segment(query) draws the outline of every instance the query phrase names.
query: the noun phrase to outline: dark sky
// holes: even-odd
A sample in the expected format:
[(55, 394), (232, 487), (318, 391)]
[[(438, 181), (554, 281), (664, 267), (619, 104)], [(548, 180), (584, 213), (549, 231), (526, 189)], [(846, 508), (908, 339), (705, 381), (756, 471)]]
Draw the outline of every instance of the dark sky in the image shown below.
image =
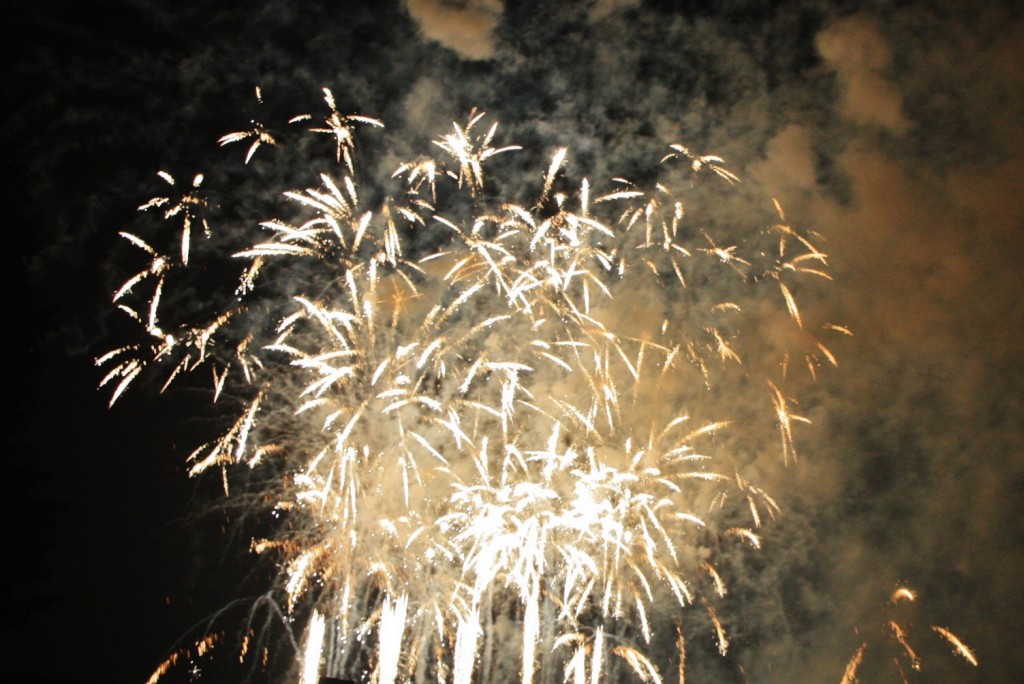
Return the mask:
[[(109, 302), (133, 255), (116, 236), (137, 221), (135, 208), (161, 190), (159, 169), (183, 179), (239, 161), (241, 147), (217, 150), (219, 136), (244, 126), (257, 107), (252, 89), (261, 85), (267, 115), (283, 117), (320, 108), (325, 85), (336, 94), (339, 108), (385, 120), (369, 168), (378, 176), (421, 150), (475, 106), (502, 122), (502, 135), (541, 154), (567, 144), (579, 169), (592, 177), (634, 176), (671, 141), (725, 156), (749, 193), (778, 197), (793, 222), (815, 228), (825, 238), (835, 280), (828, 294), (807, 305), (854, 331), (834, 346), (840, 364), (800, 391), (811, 424), (798, 432), (799, 464), (761, 474), (785, 510), (765, 550), (763, 582), (779, 599), (766, 608), (787, 628), (736, 655), (761, 681), (837, 682), (862, 637), (886, 619), (886, 598), (902, 582), (917, 589), (921, 643), (935, 640), (926, 625), (946, 625), (974, 648), (982, 665), (976, 670), (933, 644), (916, 682), (1013, 682), (1022, 670), (1021, 572), (1024, 568), (1024, 274), (1024, 17), (1015, 3), (936, 0), (826, 2), (817, 0), (690, 2), (615, 0), (555, 3), (492, 0), (322, 3), (15, 0), (0, 10), (8, 54), (0, 135), (9, 172), (3, 187), (5, 228), (17, 251), (9, 286), (9, 429), (5, 431), (4, 519), (8, 522), (1, 672), (17, 673), (19, 681), (142, 682), (192, 626), (234, 599), (257, 594), (263, 569), (249, 573), (246, 535), (226, 513), (204, 513), (219, 494), (218, 481), (188, 479), (184, 460), (208, 428), (205, 402), (186, 389), (161, 397), (143, 387), (108, 411), (93, 360), (124, 334)], [(280, 168), (278, 188), (287, 187), (296, 169)], [(202, 681), (218, 681), (216, 666), (207, 664)], [(190, 681), (185, 667), (166, 681)]]

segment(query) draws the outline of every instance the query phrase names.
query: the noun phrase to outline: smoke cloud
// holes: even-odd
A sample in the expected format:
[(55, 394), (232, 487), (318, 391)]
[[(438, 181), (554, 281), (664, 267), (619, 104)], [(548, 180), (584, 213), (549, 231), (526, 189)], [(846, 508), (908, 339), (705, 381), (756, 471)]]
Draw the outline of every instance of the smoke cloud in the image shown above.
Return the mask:
[(502, 0), (407, 0), (407, 9), (422, 31), (425, 37), (453, 50), (466, 60), (481, 60), (491, 58), (495, 50), (493, 33), (500, 19), (502, 11)]

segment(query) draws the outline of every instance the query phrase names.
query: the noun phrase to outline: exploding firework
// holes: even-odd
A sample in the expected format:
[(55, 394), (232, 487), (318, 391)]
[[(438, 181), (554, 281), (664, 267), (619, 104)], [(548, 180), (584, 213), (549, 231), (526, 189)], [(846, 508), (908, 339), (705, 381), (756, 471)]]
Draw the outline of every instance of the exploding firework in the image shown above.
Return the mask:
[[(694, 607), (710, 620), (717, 649), (725, 655), (730, 640), (716, 607), (729, 586), (715, 558), (736, 548), (761, 546), (760, 526), (780, 512), (775, 500), (746, 474), (764, 453), (786, 463), (795, 459), (793, 428), (802, 420), (786, 390), (791, 375), (837, 361), (818, 336), (848, 332), (801, 312), (795, 293), (829, 277), (816, 237), (788, 225), (780, 207), (749, 229), (724, 219), (708, 183), (726, 188), (739, 181), (721, 160), (672, 143), (647, 185), (616, 178), (602, 185), (569, 180), (569, 150), (559, 148), (536, 175), (509, 180), (491, 169), (520, 148), (496, 145), (497, 127), (477, 111), (434, 142), (438, 155), (399, 164), (388, 192), (358, 177), (357, 126), (382, 124), (366, 116), (342, 116), (326, 88), (327, 117), (295, 116), (284, 134), (260, 123), (221, 138), (221, 144), (250, 143), (244, 161), (251, 168), (297, 129), (332, 138), (335, 167), (310, 188), (285, 190), (278, 217), (259, 221), (257, 237), (217, 227), (215, 195), (197, 174), (184, 190), (171, 174), (160, 172), (171, 191), (141, 205), (143, 212), (161, 211), (174, 233), (121, 233), (146, 262), (114, 295), (115, 304), (139, 326), (138, 340), (99, 357), (114, 403), (138, 377), (153, 373), (166, 387), (191, 373), (210, 373), (212, 400), (236, 409), (224, 433), (190, 454), (191, 475), (219, 469), (226, 494), (238, 497), (236, 472), (268, 473), (241, 490), (276, 521), (273, 532), (252, 540), (252, 550), (270, 556), (281, 573), (268, 594), (288, 624), (305, 624), (295, 668), (302, 683), (323, 675), (393, 681), (618, 681), (629, 676), (660, 683), (664, 672), (686, 670), (683, 608)], [(261, 635), (246, 634), (241, 655), (266, 652)], [(218, 275), (233, 263), (239, 275), (226, 289)], [(210, 284), (221, 289), (198, 304), (192, 292)], [(154, 673), (155, 682), (179, 657), (177, 653)]]
[[(917, 593), (908, 587), (900, 586), (891, 594), (888, 604), (890, 614), (877, 631), (881, 635), (880, 644), (872, 649), (869, 641), (863, 641), (847, 664), (840, 684), (855, 684), (869, 654), (869, 649), (881, 651), (876, 663), (871, 663), (878, 672), (887, 669), (893, 670), (901, 682), (907, 684), (913, 675), (923, 670), (923, 659), (911, 641), (912, 620), (902, 613), (918, 600)], [(978, 661), (973, 651), (955, 634), (947, 628), (932, 624), (929, 629), (951, 648), (952, 653), (973, 666), (978, 667)]]

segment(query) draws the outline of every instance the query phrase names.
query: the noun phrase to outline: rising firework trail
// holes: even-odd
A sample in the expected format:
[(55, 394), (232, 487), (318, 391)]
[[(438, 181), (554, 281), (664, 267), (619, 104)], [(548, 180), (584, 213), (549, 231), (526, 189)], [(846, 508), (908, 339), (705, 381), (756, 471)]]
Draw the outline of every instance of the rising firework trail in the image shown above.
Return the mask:
[[(719, 652), (728, 653), (727, 576), (716, 559), (761, 545), (761, 527), (780, 513), (776, 500), (746, 475), (757, 461), (794, 462), (794, 427), (802, 421), (788, 388), (837, 360), (821, 338), (849, 332), (800, 308), (796, 295), (830, 279), (817, 236), (790, 226), (778, 204), (750, 227), (722, 216), (724, 191), (740, 181), (719, 158), (671, 143), (647, 182), (570, 180), (571, 152), (562, 147), (532, 176), (501, 176), (502, 161), (524, 153), (517, 146), (498, 144), (498, 125), (477, 111), (434, 141), (434, 153), (396, 166), (387, 191), (361, 177), (357, 129), (383, 125), (369, 116), (342, 116), (325, 88), (326, 115), (295, 116), (278, 131), (260, 122), (220, 138), (221, 145), (248, 144), (243, 161), (252, 170), (298, 135), (327, 136), (334, 166), (308, 187), (286, 190), (273, 218), (262, 218), (240, 239), (238, 227), (218, 228), (219, 196), (199, 174), (186, 184), (161, 171), (167, 191), (139, 207), (174, 228), (121, 233), (142, 257), (142, 266), (114, 294), (114, 302), (138, 325), (137, 339), (98, 358), (114, 403), (136, 379), (150, 374), (166, 387), (191, 374), (209, 374), (213, 401), (229, 406), (235, 416), (221, 434), (189, 456), (190, 474), (219, 471), (226, 494), (266, 509), (274, 531), (252, 540), (252, 549), (271, 558), (280, 575), (266, 595), (292, 634), (294, 679), (369, 676), (374, 682), (598, 682), (683, 680), (689, 635), (681, 615), (703, 614)], [(158, 667), (155, 682), (178, 660), (224, 640), (212, 630)], [(243, 636), (242, 657), (261, 664), (269, 637), (254, 631)], [(209, 310), (197, 311), (194, 290), (213, 284)], [(226, 287), (216, 276), (227, 264), (239, 273)], [(245, 471), (264, 474), (240, 486)]]

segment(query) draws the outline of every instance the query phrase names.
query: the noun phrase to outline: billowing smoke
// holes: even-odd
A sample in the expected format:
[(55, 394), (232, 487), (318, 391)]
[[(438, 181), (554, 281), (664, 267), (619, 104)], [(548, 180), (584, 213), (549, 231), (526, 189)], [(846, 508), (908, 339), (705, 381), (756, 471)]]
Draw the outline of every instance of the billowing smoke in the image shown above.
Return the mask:
[(425, 37), (453, 50), (465, 59), (478, 60), (493, 58), (495, 50), (495, 38), (493, 34), (502, 14), (502, 0), (467, 0), (463, 1), (439, 0), (408, 0), (407, 7), (409, 14), (421, 29)]

